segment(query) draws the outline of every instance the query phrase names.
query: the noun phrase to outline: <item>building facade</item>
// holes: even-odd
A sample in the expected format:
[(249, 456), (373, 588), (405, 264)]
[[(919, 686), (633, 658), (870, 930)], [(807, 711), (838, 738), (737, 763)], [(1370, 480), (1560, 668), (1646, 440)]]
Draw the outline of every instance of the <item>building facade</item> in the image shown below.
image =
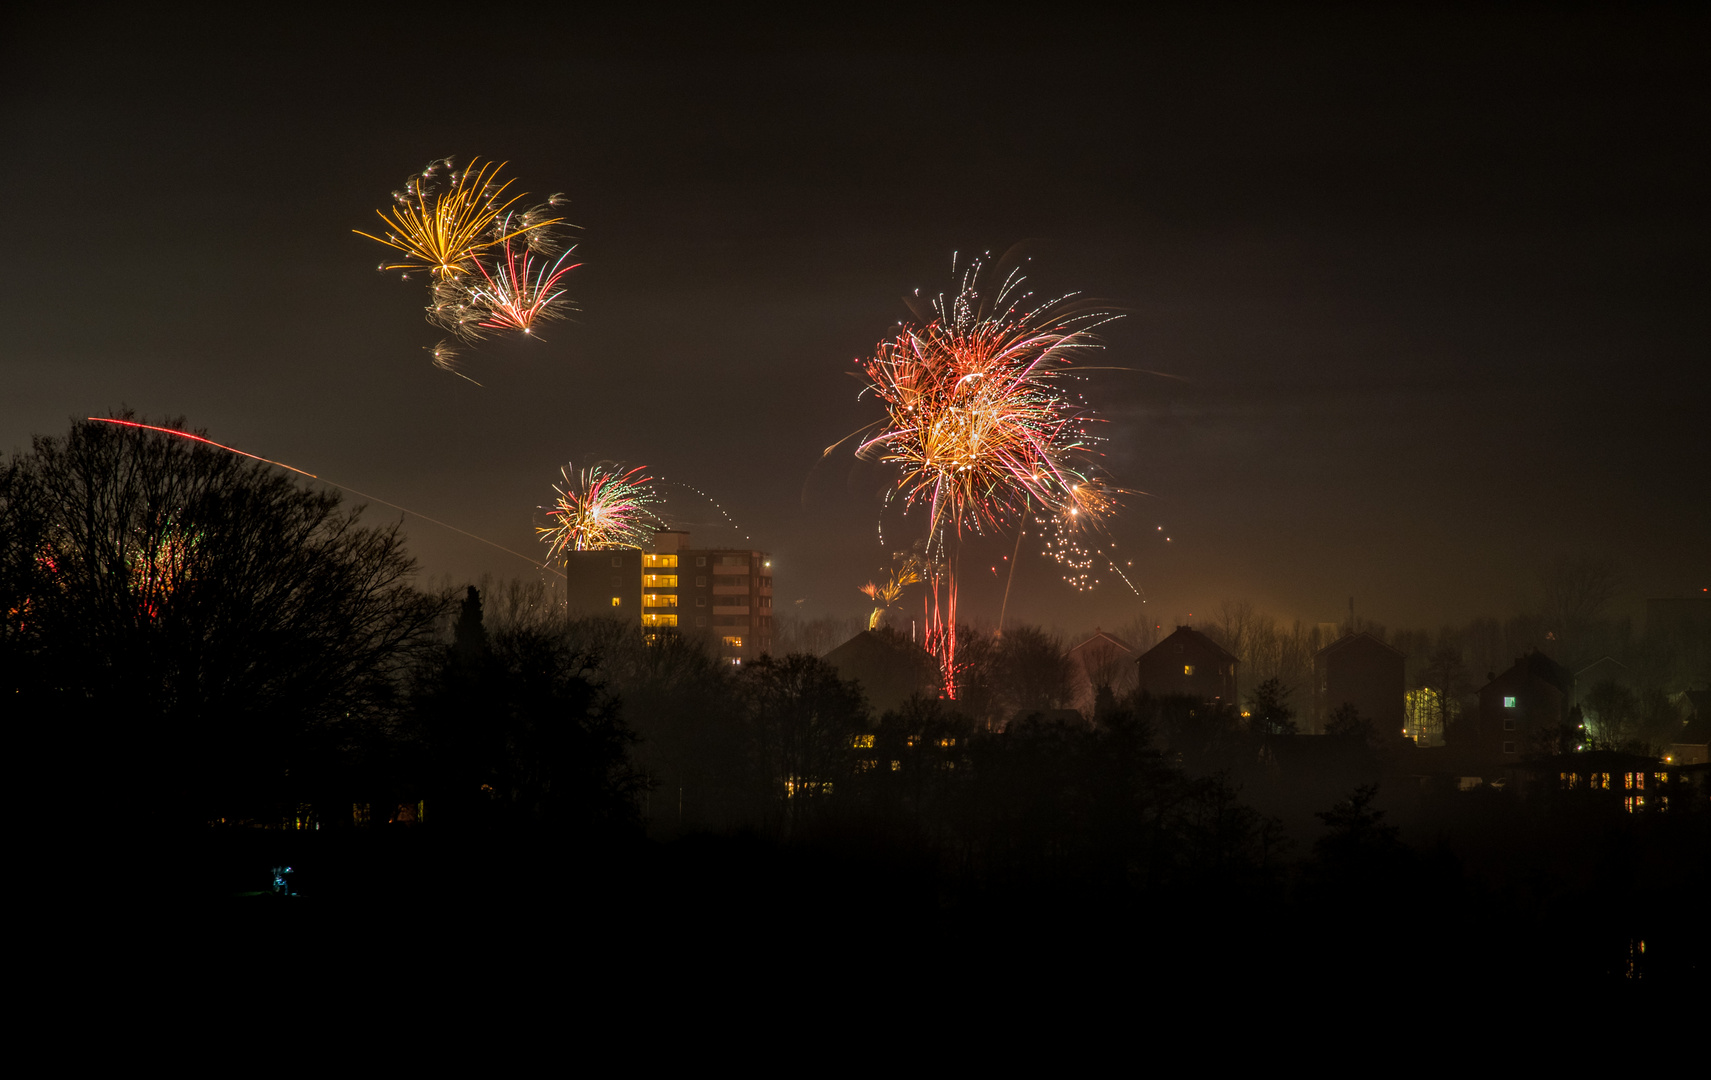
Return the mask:
[(573, 614), (606, 614), (637, 623), (653, 640), (666, 632), (691, 635), (707, 640), (723, 662), (740, 665), (772, 651), (772, 580), (770, 556), (762, 551), (725, 548), (692, 548), (688, 532), (664, 530), (655, 533), (654, 551), (601, 551), (568, 553), (565, 559), (567, 605)]
[(640, 619), (642, 608), (642, 552), (631, 549), (566, 552), (563, 556), (562, 568), (566, 576), (565, 591), (567, 611), (575, 615), (609, 615), (625, 619)]
[(1523, 755), (1537, 751), (1551, 732), (1564, 724), (1571, 680), (1567, 672), (1541, 652), (1530, 651), (1480, 689), (1478, 713), (1460, 720), (1449, 734), (1457, 751), (1473, 755), (1474, 760), (1488, 766), (1510, 766), (1520, 761)]
[(1314, 658), (1315, 732), (1321, 732), (1333, 713), (1345, 704), (1354, 704), (1363, 719), (1371, 720), (1376, 731), (1392, 737), (1404, 729), (1406, 704), (1406, 655), (1367, 632), (1344, 635), (1319, 651)]
[(1109, 686), (1119, 698), (1127, 693), (1132, 685), (1136, 656), (1134, 648), (1119, 638), (1097, 627), (1091, 637), (1071, 648), (1069, 656), (1074, 666), (1074, 707), (1090, 717), (1095, 707), (1097, 691), (1100, 686)]
[(1189, 627), (1179, 626), (1173, 633), (1136, 660), (1137, 689), (1155, 696), (1186, 695), (1203, 702), (1235, 705), (1237, 658), (1205, 635)]
[(874, 716), (901, 709), (914, 694), (933, 699), (942, 696), (942, 681), (937, 660), (924, 649), (893, 629), (883, 628), (877, 630), (866, 630), (826, 653), (822, 659), (836, 669), (841, 680), (859, 682)]

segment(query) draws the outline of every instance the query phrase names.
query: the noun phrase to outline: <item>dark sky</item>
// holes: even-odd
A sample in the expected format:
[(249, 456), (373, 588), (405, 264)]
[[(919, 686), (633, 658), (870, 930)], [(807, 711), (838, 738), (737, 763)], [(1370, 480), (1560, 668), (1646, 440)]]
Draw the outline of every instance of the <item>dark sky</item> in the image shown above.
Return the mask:
[[(1038, 556), (1021, 564), (1013, 611), (1072, 632), (1146, 613), (1161, 622), (1244, 597), (1285, 618), (1335, 619), (1353, 594), (1363, 615), (1400, 626), (1511, 612), (1542, 558), (1609, 553), (1624, 566), (1630, 599), (1711, 585), (1710, 396), (1707, 21), (1671, 8), (1596, 12), (1195, 8), (1120, 22), (1045, 7), (1029, 21), (988, 14), (933, 22), (910, 10), (784, 25), (662, 13), (645, 22), (470, 5), (439, 19), (396, 5), (374, 16), (271, 14), (234, 24), (59, 5), (15, 22), (5, 45), (0, 124), (11, 159), (0, 216), (6, 251), (0, 447), (129, 404), (532, 553), (532, 517), (565, 461), (623, 460), (708, 490), (774, 558), (780, 607), (812, 615), (862, 609), (856, 588), (888, 560), (874, 533), (882, 473), (820, 450), (875, 416), (847, 373), (904, 312), (901, 295), (947, 287), (951, 256), (1029, 242), (1037, 290), (1103, 296), (1130, 313), (1106, 331), (1103, 362), (1178, 374), (1099, 373), (1090, 386), (1115, 478), (1136, 491), (1111, 529), (1149, 603), (1114, 582), (1077, 594)], [(587, 264), (569, 277), (582, 313), (533, 341), (492, 343), (465, 356), (481, 389), (429, 366), (421, 284), (375, 273), (383, 248), (356, 235), (408, 173), (444, 154), (503, 158), (527, 191), (567, 193)], [(405, 526), (428, 575), (532, 574), (526, 563), (412, 519)], [(965, 615), (996, 615), (998, 543), (965, 556)], [(685, 500), (676, 509), (698, 524), (717, 515)]]

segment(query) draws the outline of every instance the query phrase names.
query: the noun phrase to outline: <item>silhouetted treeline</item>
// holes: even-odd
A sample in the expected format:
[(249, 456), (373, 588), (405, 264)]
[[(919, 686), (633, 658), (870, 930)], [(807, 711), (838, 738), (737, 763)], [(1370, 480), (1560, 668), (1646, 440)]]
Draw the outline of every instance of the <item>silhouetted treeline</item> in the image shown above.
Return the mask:
[(1198, 628), (1238, 658), (1239, 695), (1245, 699), (1258, 685), (1273, 679), (1305, 701), (1313, 684), (1314, 654), (1344, 634), (1367, 632), (1405, 654), (1411, 728), (1438, 742), (1448, 726), (1477, 709), (1476, 690), (1528, 652), (1537, 651), (1551, 658), (1579, 685), (1571, 686), (1594, 744), (1653, 751), (1668, 743), (1688, 711), (1680, 696), (1683, 690), (1711, 688), (1711, 628), (1692, 622), (1638, 629), (1631, 618), (1610, 614), (1622, 581), (1616, 563), (1606, 558), (1544, 561), (1523, 587), (1523, 610), (1504, 618), (1485, 616), (1435, 629), (1394, 629), (1353, 613), (1335, 625), (1280, 621), (1246, 601), (1226, 600)]
[[(1711, 882), (1711, 818), (1703, 790), (1663, 814), (1625, 815), (1573, 792), (1455, 791), (1407, 779), (1402, 741), (1349, 709), (1334, 714), (1321, 738), (1297, 735), (1300, 700), (1281, 675), (1250, 683), (1240, 706), (1123, 692), (1117, 667), (1076, 667), (1059, 637), (1022, 625), (1000, 636), (965, 630), (949, 693), (923, 692), (875, 715), (860, 686), (810, 650), (730, 666), (693, 635), (652, 637), (616, 619), (568, 619), (548, 588), (523, 583), (422, 593), (395, 528), (366, 528), (338, 502), (222, 452), (141, 429), (84, 423), (5, 461), (0, 480), (0, 685), (27, 730), (43, 734), (40, 762), (82, 779), (88, 827), (146, 837), (158, 861), (156, 898), (297, 892), (356, 910), (535, 910), (543, 920), (571, 897), (605, 925), (708, 927), (708, 933), (832, 938), (855, 925), (894, 944), (937, 933), (965, 960), (1064, 948), (1138, 968), (1207, 973), (1291, 965), (1358, 979), (1373, 963), (1505, 963), (1521, 977), (1616, 978), (1639, 963), (1663, 974), (1705, 963), (1696, 903)], [(1092, 710), (1072, 709), (1078, 670), (1097, 685)]]
[(391, 743), (402, 711), (407, 674), (428, 646), (443, 604), (410, 585), (414, 568), (395, 526), (367, 527), (332, 494), (307, 491), (264, 465), (186, 440), (131, 427), (81, 421), (65, 438), (44, 438), (0, 464), (0, 673), (9, 717), (37, 741), (36, 765), (78, 780), (78, 809), (132, 827), (181, 826), (223, 816), (278, 816), (287, 805), (342, 796), (340, 775), (371, 748)]

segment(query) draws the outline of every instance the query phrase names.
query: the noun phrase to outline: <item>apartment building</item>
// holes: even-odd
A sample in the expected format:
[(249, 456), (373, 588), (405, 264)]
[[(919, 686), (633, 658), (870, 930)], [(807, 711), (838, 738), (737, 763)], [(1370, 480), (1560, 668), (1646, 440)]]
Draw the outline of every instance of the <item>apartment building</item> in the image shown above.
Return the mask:
[(608, 613), (628, 620), (634, 617), (653, 640), (663, 633), (691, 634), (710, 641), (723, 661), (739, 665), (772, 651), (773, 590), (770, 558), (766, 552), (727, 548), (692, 548), (688, 532), (662, 530), (655, 534), (654, 552), (576, 552), (566, 558), (567, 594), (576, 613)]

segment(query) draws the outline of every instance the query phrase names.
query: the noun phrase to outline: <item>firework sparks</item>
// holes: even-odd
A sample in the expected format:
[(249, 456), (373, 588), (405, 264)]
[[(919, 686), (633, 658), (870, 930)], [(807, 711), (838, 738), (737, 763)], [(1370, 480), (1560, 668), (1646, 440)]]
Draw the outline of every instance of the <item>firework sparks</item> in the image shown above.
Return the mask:
[(508, 240), (562, 222), (539, 212), (506, 218), (503, 228), (492, 227), (524, 193), (504, 199), (511, 181), (499, 182), (499, 175), (506, 163), (480, 165), (475, 158), (460, 172), (453, 169), (450, 158), (438, 160), (407, 181), (402, 191), (393, 193), (393, 212), (375, 211), (386, 226), (384, 237), (356, 230), (352, 231), (404, 253), (405, 261), (382, 264), (382, 270), (427, 270), (438, 280), (473, 273), (477, 255)]
[(861, 366), (870, 390), (888, 409), (879, 431), (858, 445), (857, 455), (898, 464), (903, 472), (897, 486), (907, 507), (928, 507), (928, 536), (1000, 528), (1019, 519), (1031, 503), (1062, 513), (1072, 510), (1107, 511), (1111, 502), (1098, 498), (1098, 482), (1079, 461), (1090, 447), (1087, 412), (1064, 390), (1060, 378), (1076, 350), (1094, 347), (1089, 332), (1109, 316), (1071, 311), (1069, 297), (1030, 306), (1028, 294), (1018, 295), (1024, 278), (1011, 273), (989, 299), (982, 295), (983, 266), (977, 261), (963, 276), (958, 294), (931, 303), (932, 319), (924, 325), (907, 325)]
[[(429, 277), (428, 321), (468, 343), (480, 342), (492, 331), (517, 331), (532, 336), (536, 324), (560, 318), (570, 306), (558, 282), (580, 263), (566, 263), (575, 248), (557, 227), (566, 220), (556, 212), (566, 200), (556, 192), (543, 205), (517, 207), (525, 193), (506, 195), (513, 181), (499, 177), (507, 162), (480, 164), (477, 158), (459, 172), (452, 157), (434, 161), (393, 194), (392, 212), (376, 211), (387, 227), (383, 235), (352, 230), (404, 254), (403, 261), (383, 262), (379, 269), (412, 272), (426, 271)], [(456, 369), (449, 346), (443, 341), (432, 348), (435, 366), (482, 385)]]
[(467, 276), (437, 280), (429, 287), (430, 301), (426, 308), (428, 322), (454, 334), (467, 343), (476, 343), (488, 335), (483, 323), (489, 318), (489, 311), (474, 294), (472, 279)]
[(886, 584), (880, 585), (871, 580), (858, 590), (876, 602), (870, 617), (868, 629), (877, 629), (882, 615), (899, 600), (905, 587), (923, 582), (923, 566), (919, 553), (897, 553), (894, 558), (901, 561), (902, 565), (888, 572)]
[(503, 260), (496, 260), (492, 272), (479, 260), (475, 266), (484, 283), (471, 283), (469, 294), (474, 304), (485, 311), (485, 317), (476, 324), (480, 329), (515, 330), (532, 335), (536, 323), (561, 318), (566, 307), (564, 290), (556, 288), (560, 279), (581, 263), (564, 264), (574, 251), (574, 245), (567, 249), (551, 264), (536, 261), (525, 246), (521, 252), (511, 242), (505, 242)]
[(176, 528), (170, 526), (144, 550), (134, 553), (131, 562), (133, 584), (143, 614), (150, 619), (158, 618), (162, 608), (180, 585), (188, 581), (192, 574), (192, 559), (201, 536), (187, 536)]
[[(927, 510), (927, 555), (970, 530), (978, 534), (1022, 527), (1026, 515), (1037, 510), (1068, 523), (1060, 528), (1074, 530), (1095, 523), (1114, 508), (1114, 492), (1091, 468), (1090, 411), (1063, 385), (1076, 351), (1097, 347), (1090, 333), (1115, 315), (1077, 308), (1071, 295), (1039, 303), (1021, 289), (1025, 280), (1017, 271), (991, 283), (979, 259), (962, 274), (957, 293), (928, 302), (919, 324), (906, 324), (860, 365), (867, 387), (886, 408), (886, 416), (857, 447), (857, 456), (895, 464), (901, 472), (893, 492), (902, 496), (905, 514), (917, 505)], [(954, 550), (928, 576), (929, 649), (938, 657), (949, 688), (956, 673), (956, 560)]]
[[(743, 528), (720, 503), (705, 491), (691, 484), (670, 480), (660, 477), (655, 480), (662, 485), (682, 488), (702, 497), (723, 517), (725, 525), (742, 534), (743, 539), (752, 541), (752, 536), (743, 531)], [(717, 522), (707, 523), (714, 527), (719, 527)], [(685, 522), (685, 525), (694, 524)]]
[(541, 541), (549, 545), (548, 560), (565, 552), (628, 548), (641, 549), (665, 523), (647, 507), (657, 501), (649, 485), (653, 482), (640, 467), (621, 473), (597, 464), (574, 474), (568, 465), (561, 470), (564, 486), (553, 486), (558, 496), (554, 507), (544, 509), (549, 524), (536, 527)]
[(433, 365), (441, 370), (446, 371), (473, 383), (478, 386), (483, 385), (458, 370), (458, 352), (447, 342), (443, 340), (429, 349)]

